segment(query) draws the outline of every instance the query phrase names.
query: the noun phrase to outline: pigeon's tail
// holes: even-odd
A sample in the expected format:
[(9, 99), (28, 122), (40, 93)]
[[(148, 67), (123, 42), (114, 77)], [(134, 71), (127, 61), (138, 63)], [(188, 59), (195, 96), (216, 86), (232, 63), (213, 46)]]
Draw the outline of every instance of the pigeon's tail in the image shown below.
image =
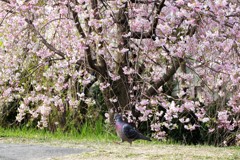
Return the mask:
[(147, 140), (148, 141), (153, 141), (149, 138), (144, 136), (145, 135), (140, 134), (139, 137), (139, 139)]

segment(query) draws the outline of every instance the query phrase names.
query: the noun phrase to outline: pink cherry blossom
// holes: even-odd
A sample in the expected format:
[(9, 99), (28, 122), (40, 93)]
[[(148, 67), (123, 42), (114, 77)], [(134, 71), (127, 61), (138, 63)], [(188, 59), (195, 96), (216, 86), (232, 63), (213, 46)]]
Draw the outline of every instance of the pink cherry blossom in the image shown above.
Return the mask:
[[(238, 135), (236, 129), (239, 124), (240, 102), (240, 61), (239, 57), (240, 27), (239, 5), (233, 1), (221, 0), (192, 1), (182, 0), (155, 1), (151, 0), (143, 1), (129, 1), (125, 0), (109, 1), (97, 1), (96, 7), (91, 0), (66, 1), (68, 0), (55, 1), (51, 0), (47, 1), (33, 0), (29, 1), (19, 0), (0, 1), (0, 103), (4, 106), (12, 102), (18, 106), (16, 119), (20, 123), (25, 117), (28, 121), (29, 117), (38, 120), (38, 127), (42, 128), (55, 126), (55, 121), (61, 123), (61, 116), (54, 117), (66, 112), (70, 115), (84, 102), (87, 107), (104, 103), (105, 107), (98, 107), (102, 113), (115, 110), (125, 114), (128, 121), (133, 122), (148, 121), (151, 126), (153, 137), (163, 139), (170, 131), (184, 129), (188, 133), (196, 129), (208, 131), (212, 134), (218, 134), (220, 129), (234, 137)], [(101, 96), (101, 103), (98, 102)], [(49, 117), (55, 120), (50, 121)], [(64, 126), (61, 124), (56, 127)], [(162, 130), (166, 128), (166, 132)]]

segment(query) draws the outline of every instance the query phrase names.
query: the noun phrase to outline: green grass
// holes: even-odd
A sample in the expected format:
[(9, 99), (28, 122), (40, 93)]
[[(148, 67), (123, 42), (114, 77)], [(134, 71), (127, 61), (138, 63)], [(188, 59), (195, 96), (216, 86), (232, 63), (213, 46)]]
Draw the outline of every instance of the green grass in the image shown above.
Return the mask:
[(104, 129), (104, 127), (100, 121), (97, 121), (94, 127), (90, 124), (89, 123), (85, 123), (82, 127), (81, 132), (76, 131), (75, 129), (71, 129), (70, 131), (66, 132), (59, 130), (53, 133), (49, 131), (42, 129), (37, 129), (22, 127), (24, 128), (1, 128), (0, 126), (0, 138), (2, 137), (23, 138), (29, 139), (46, 140), (70, 140), (83, 141), (81, 140), (96, 141), (94, 140), (102, 141), (117, 140), (117, 136), (113, 133)]

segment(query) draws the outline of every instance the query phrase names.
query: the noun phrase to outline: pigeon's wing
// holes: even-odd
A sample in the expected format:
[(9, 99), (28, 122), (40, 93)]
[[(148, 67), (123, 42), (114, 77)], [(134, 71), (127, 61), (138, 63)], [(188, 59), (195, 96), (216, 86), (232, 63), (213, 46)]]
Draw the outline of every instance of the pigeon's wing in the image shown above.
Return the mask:
[(139, 137), (139, 133), (130, 125), (128, 124), (124, 124), (122, 130), (125, 136), (129, 139), (137, 139)]

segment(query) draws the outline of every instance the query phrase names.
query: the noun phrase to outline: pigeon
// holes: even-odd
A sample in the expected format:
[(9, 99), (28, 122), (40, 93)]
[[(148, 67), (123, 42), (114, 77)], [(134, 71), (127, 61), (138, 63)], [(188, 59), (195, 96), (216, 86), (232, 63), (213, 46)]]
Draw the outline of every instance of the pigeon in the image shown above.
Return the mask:
[(144, 140), (151, 141), (151, 139), (147, 137), (146, 137), (139, 132), (133, 127), (129, 124), (125, 122), (122, 120), (122, 116), (118, 114), (115, 114), (114, 118), (115, 122), (115, 126), (117, 134), (120, 138), (121, 138), (122, 142), (126, 141), (130, 143), (130, 145), (132, 145), (132, 141), (134, 141), (140, 139)]

